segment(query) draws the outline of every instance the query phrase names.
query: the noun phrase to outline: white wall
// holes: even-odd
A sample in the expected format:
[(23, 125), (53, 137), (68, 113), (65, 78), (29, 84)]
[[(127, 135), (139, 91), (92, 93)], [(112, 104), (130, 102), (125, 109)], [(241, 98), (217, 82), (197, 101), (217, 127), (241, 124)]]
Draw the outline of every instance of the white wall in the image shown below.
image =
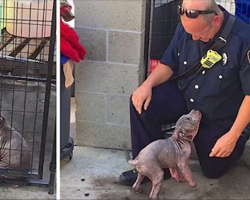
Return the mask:
[(235, 1), (233, 0), (217, 0), (215, 1), (226, 9), (232, 14), (236, 13), (235, 12)]

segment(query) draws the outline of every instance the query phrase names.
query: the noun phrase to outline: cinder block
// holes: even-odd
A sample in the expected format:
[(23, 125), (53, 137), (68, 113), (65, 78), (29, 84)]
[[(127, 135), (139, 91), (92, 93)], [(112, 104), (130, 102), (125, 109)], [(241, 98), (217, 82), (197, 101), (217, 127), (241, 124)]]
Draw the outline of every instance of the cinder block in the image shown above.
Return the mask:
[(137, 65), (113, 64), (104, 63), (100, 62), (84, 61), (76, 65), (75, 72), (75, 81), (76, 91), (98, 92), (103, 93), (109, 93), (126, 95), (130, 95), (138, 86), (138, 73), (137, 73), (139, 66)]
[(83, 26), (99, 28), (110, 29), (118, 29), (136, 31), (142, 31), (145, 27), (145, 8), (146, 0), (134, 0), (130, 1), (124, 0), (111, 0), (113, 1), (107, 0), (83, 0), (85, 1), (80, 0), (75, 2), (75, 8), (76, 6), (75, 12), (76, 20), (75, 18), (76, 26)]
[(108, 95), (107, 100), (107, 117), (108, 123), (121, 124), (130, 126), (129, 117), (129, 104), (130, 96), (124, 96), (112, 95)]
[(82, 145), (94, 147), (104, 148), (119, 149), (123, 149), (123, 143), (126, 143), (128, 147), (130, 144), (130, 128), (129, 126), (125, 126), (109, 124), (105, 124), (88, 122), (80, 121), (77, 118), (76, 125), (76, 145)]
[(77, 109), (76, 110), (76, 117), (78, 120), (85, 121), (102, 122), (103, 124), (106, 120), (106, 96), (105, 94), (101, 94), (85, 92), (76, 92), (75, 97)]
[(110, 31), (109, 36), (108, 57), (108, 61), (113, 62), (125, 63), (138, 64), (140, 63), (140, 59), (143, 52), (141, 50), (142, 43), (141, 42), (141, 37), (143, 37), (143, 34), (127, 32)]
[(104, 30), (98, 30), (87, 28), (82, 28), (76, 27), (75, 29), (78, 34), (79, 34), (79, 41), (85, 48), (87, 53), (85, 58), (89, 60), (104, 61), (106, 61), (106, 31)]

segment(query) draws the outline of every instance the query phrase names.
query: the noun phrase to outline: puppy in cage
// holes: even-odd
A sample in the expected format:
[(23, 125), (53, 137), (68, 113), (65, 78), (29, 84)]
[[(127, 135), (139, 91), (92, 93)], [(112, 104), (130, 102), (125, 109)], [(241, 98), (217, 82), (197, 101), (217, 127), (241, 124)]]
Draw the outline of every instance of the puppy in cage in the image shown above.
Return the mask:
[[(4, 169), (23, 170), (28, 170), (30, 169), (31, 159), (31, 154), (30, 149), (27, 142), (25, 140), (20, 133), (10, 126), (10, 125), (4, 117), (0, 116), (0, 169)], [(9, 175), (11, 176), (6, 175), (2, 175), (2, 177), (9, 178), (22, 178), (17, 176)]]

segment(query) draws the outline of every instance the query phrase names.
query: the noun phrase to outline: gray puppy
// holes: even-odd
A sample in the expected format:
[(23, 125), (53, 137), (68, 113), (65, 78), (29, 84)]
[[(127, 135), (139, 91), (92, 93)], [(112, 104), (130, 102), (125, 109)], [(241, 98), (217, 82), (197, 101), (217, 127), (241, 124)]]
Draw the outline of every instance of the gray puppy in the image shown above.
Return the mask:
[(129, 160), (128, 163), (132, 165), (136, 168), (138, 172), (138, 176), (136, 181), (132, 187), (138, 192), (139, 192), (140, 185), (144, 177), (147, 176), (152, 182), (152, 188), (149, 197), (154, 200), (158, 198), (161, 187), (163, 181), (164, 173), (163, 168), (169, 168), (172, 177), (178, 181), (187, 181), (191, 187), (195, 188), (197, 185), (193, 178), (192, 173), (189, 168), (188, 163), (191, 153), (191, 143), (196, 134), (197, 134), (202, 114), (197, 110), (192, 110), (190, 113), (182, 116), (180, 118), (176, 123), (175, 129), (173, 135), (166, 139), (160, 139), (155, 141), (151, 143), (141, 150), (138, 156), (133, 160)]
[[(4, 169), (23, 170), (28, 170), (30, 169), (31, 161), (31, 152), (27, 143), (20, 133), (10, 126), (10, 124), (6, 121), (4, 117), (0, 116), (0, 169)], [(7, 178), (9, 177), (5, 176), (3, 176)]]

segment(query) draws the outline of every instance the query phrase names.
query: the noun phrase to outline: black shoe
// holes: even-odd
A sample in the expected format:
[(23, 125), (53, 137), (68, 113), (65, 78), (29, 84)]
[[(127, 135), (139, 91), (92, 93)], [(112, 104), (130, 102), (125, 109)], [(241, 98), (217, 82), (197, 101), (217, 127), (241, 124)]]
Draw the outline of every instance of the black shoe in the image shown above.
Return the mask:
[(126, 171), (121, 174), (119, 178), (119, 182), (123, 185), (128, 186), (132, 186), (135, 182), (137, 178), (138, 173), (136, 169), (131, 170), (127, 171)]
[[(119, 178), (119, 182), (123, 185), (128, 186), (132, 186), (135, 182), (137, 178), (138, 173), (136, 169), (131, 170), (127, 171), (126, 171), (121, 174)], [(168, 169), (164, 169), (164, 180), (169, 179), (171, 176), (170, 171)], [(150, 181), (148, 177), (145, 177), (142, 182), (142, 184), (147, 182)]]

